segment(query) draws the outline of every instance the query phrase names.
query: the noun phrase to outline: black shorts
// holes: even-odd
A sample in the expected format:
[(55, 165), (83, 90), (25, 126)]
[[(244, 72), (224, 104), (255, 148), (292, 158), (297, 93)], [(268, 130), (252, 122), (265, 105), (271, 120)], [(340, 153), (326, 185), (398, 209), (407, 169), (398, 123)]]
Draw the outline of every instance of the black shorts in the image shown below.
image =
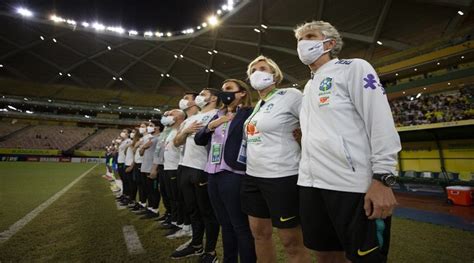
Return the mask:
[(373, 220), (369, 220), (365, 214), (364, 205), (364, 193), (355, 193), (335, 191), (308, 187), (299, 187), (301, 224), (303, 232), (304, 245), (310, 249), (318, 251), (345, 251), (347, 258), (353, 262), (386, 262), (390, 240), (390, 234), (391, 218)]
[(271, 218), (273, 227), (280, 228), (293, 228), (299, 225), (299, 209), (297, 180), (298, 176), (297, 175), (278, 178), (262, 178), (245, 175), (242, 183), (241, 192), (241, 203), (242, 211), (247, 215), (259, 218)]

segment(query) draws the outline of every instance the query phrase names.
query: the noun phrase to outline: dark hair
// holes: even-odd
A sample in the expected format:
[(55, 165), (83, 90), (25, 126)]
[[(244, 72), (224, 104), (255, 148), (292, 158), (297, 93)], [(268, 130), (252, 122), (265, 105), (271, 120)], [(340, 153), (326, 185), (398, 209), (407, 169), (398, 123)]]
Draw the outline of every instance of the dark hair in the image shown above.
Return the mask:
[(211, 88), (205, 88), (202, 90), (206, 90), (210, 92), (211, 96), (213, 96), (217, 97), (216, 106), (218, 106), (219, 105), (221, 101), (219, 96), (218, 95), (223, 91), (221, 91), (217, 89)]
[(251, 90), (249, 86), (244, 81), (236, 79), (226, 79), (225, 81), (224, 79), (223, 85), (226, 83), (231, 82), (235, 83), (239, 88), (240, 93), (241, 92), (245, 92), (246, 94), (242, 101), (241, 102), (243, 108), (250, 108), (252, 107), (252, 103)]
[(164, 129), (164, 125), (161, 122), (161, 121), (157, 119), (153, 119), (149, 121), (155, 125), (155, 127), (159, 127), (158, 128), (161, 133)]
[(192, 95), (194, 100), (199, 94), (195, 92), (187, 92), (183, 94), (186, 95)]

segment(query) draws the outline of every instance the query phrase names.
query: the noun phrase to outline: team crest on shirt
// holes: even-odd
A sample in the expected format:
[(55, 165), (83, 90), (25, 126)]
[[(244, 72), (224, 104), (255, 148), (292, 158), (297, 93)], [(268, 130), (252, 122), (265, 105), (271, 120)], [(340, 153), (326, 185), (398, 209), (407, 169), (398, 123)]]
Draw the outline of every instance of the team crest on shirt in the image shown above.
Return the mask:
[(211, 116), (205, 116), (202, 118), (202, 122), (206, 122), (210, 117)]
[(274, 105), (275, 104), (271, 103), (267, 105), (266, 105), (264, 110), (263, 113), (269, 113), (274, 106)]
[(321, 83), (320, 82), (319, 90), (325, 92), (325, 91), (329, 91), (332, 87), (332, 78), (328, 77), (324, 78), (326, 79), (323, 79)]

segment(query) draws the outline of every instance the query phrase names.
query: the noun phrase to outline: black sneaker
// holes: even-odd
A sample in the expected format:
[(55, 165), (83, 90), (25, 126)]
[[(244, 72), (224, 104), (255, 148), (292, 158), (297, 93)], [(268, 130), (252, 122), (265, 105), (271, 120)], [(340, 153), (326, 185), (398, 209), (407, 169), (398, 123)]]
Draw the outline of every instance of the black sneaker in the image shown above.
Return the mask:
[(141, 205), (137, 203), (132, 209), (131, 207), (131, 211), (135, 213), (137, 213), (143, 211), (145, 208), (141, 206)]
[(152, 212), (148, 210), (146, 214), (139, 218), (142, 219), (153, 219), (159, 217), (159, 214)]
[(140, 215), (138, 216), (142, 215), (145, 215), (150, 212), (149, 211), (149, 210), (145, 208), (140, 209), (137, 213), (136, 211), (136, 215)]
[(170, 223), (168, 224), (161, 224), (157, 227), (160, 229), (172, 229), (178, 227)]
[(194, 256), (199, 256), (203, 254), (203, 249), (202, 245), (198, 247), (195, 247), (191, 245), (190, 245), (185, 248), (185, 249), (178, 251), (173, 252), (171, 256), (172, 259), (179, 259)]
[(216, 252), (213, 252), (213, 254), (206, 252), (200, 256), (199, 261), (201, 263), (218, 263), (218, 260)]
[(180, 230), (181, 230), (181, 228), (176, 226), (174, 226), (174, 228), (169, 229), (169, 231), (163, 235), (165, 236), (165, 237), (173, 235)]
[(163, 215), (156, 220), (156, 221), (161, 222), (166, 221), (168, 219), (169, 215), (167, 214), (165, 214)]

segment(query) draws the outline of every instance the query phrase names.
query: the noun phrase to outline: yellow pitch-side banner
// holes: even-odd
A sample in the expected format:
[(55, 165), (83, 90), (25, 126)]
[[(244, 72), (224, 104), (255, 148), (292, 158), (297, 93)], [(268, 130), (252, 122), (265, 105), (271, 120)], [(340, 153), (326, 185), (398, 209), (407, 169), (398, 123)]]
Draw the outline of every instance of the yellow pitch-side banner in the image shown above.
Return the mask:
[(22, 149), (4, 148), (0, 148), (0, 154), (19, 155), (33, 155), (52, 156), (56, 156), (61, 154), (61, 151), (59, 150), (38, 149)]

